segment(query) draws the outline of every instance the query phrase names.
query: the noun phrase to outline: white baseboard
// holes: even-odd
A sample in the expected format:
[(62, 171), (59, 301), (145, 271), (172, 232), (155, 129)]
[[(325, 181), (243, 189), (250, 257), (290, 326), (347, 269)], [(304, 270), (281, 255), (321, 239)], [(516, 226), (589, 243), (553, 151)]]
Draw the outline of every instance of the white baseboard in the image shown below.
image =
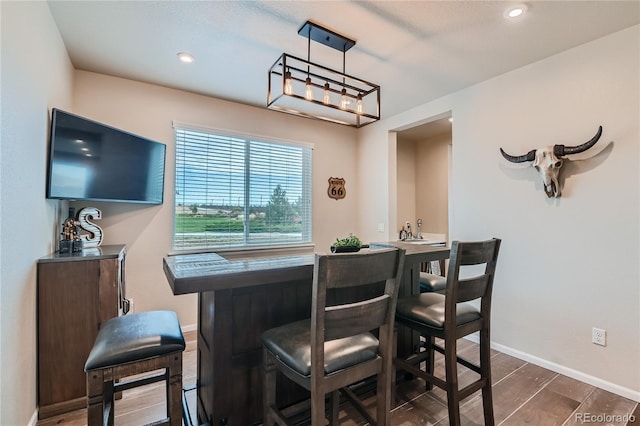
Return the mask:
[(36, 408), (28, 423), (28, 426), (36, 426), (36, 425), (38, 418), (38, 409)]
[(183, 333), (184, 333), (197, 330), (197, 324), (189, 324), (191, 325), (181, 326), (181, 328)]
[[(582, 372), (532, 355), (498, 343), (492, 343), (491, 347), (498, 351), (522, 360), (539, 366), (555, 372), (594, 386), (640, 403), (640, 391), (633, 390)], [(477, 334), (465, 337), (465, 338), (476, 343), (479, 341)]]

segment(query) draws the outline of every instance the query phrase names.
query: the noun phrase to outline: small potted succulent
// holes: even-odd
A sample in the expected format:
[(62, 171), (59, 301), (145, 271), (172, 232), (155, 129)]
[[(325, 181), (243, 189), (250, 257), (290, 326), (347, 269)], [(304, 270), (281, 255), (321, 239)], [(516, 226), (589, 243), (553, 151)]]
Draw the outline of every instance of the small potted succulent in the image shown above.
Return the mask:
[(363, 247), (359, 238), (349, 233), (349, 236), (345, 238), (336, 238), (336, 241), (332, 244), (331, 248), (331, 252), (335, 253), (348, 252), (357, 252)]

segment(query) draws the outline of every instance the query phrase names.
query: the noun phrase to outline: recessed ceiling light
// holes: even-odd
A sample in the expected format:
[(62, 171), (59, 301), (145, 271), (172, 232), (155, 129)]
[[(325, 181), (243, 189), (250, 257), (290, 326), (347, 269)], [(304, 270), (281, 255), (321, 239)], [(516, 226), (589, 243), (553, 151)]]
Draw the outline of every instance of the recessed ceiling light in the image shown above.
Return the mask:
[(177, 54), (177, 55), (180, 61), (184, 63), (190, 63), (194, 62), (194, 57), (190, 54), (185, 52), (181, 52)]
[(511, 8), (506, 11), (505, 15), (506, 17), (511, 18), (516, 18), (524, 14), (527, 10), (527, 6), (525, 5), (518, 5), (516, 6)]

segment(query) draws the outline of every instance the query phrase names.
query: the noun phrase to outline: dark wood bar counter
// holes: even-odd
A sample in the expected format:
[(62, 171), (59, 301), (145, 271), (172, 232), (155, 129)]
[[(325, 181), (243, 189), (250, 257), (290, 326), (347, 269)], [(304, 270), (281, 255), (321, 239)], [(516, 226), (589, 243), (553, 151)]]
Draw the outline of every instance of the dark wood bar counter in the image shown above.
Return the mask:
[[(262, 357), (261, 334), (269, 328), (310, 317), (314, 254), (264, 256), (235, 258), (213, 253), (166, 256), (163, 261), (164, 271), (174, 294), (198, 293), (198, 315), (197, 408), (198, 422), (217, 426), (225, 418), (230, 426), (260, 424), (262, 416)], [(449, 248), (417, 243), (392, 242), (370, 244), (372, 249), (396, 246), (406, 250), (405, 267), (400, 295), (418, 292), (420, 263), (449, 258)], [(306, 397), (305, 391), (288, 381), (278, 382), (278, 404), (287, 405)], [(401, 330), (398, 337), (398, 353), (406, 353), (413, 348), (415, 337)]]

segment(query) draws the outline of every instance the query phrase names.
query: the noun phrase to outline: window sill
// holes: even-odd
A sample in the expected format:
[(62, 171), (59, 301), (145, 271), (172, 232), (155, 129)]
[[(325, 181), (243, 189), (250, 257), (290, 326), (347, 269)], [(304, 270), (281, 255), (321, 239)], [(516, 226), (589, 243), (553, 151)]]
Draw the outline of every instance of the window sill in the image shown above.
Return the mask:
[(168, 256), (173, 256), (190, 254), (209, 253), (216, 253), (221, 255), (227, 259), (268, 257), (277, 256), (308, 254), (313, 254), (315, 251), (315, 244), (310, 243), (306, 244), (274, 247), (275, 246), (232, 248), (208, 249), (193, 250), (175, 251), (170, 252)]

